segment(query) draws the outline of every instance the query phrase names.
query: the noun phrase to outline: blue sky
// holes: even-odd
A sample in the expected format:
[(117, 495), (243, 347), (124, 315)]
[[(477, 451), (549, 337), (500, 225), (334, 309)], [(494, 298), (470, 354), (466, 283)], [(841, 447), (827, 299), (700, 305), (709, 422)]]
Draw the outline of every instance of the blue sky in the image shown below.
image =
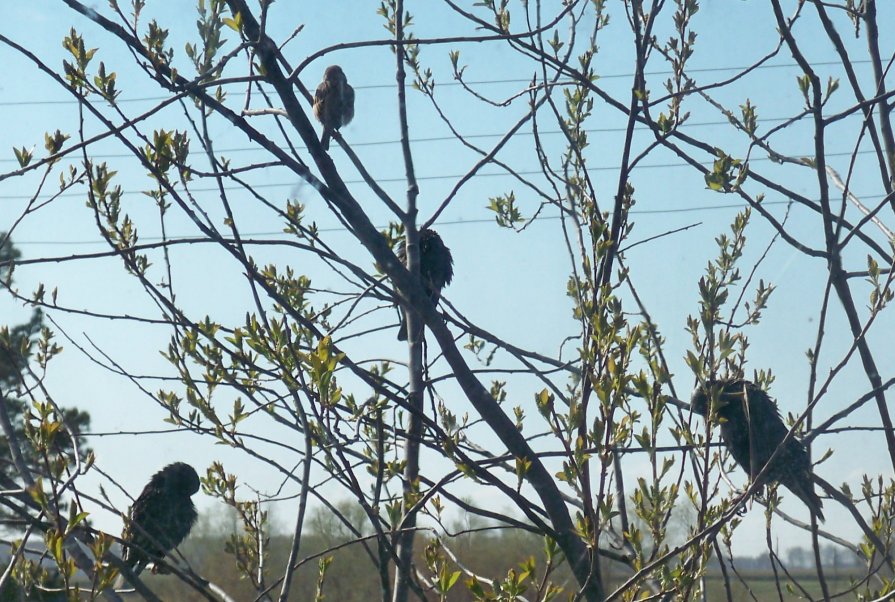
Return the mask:
[[(569, 271), (555, 210), (545, 209), (542, 218), (520, 234), (497, 228), (487, 207), (488, 198), (513, 189), (526, 217), (537, 211), (539, 200), (492, 165), (462, 188), (436, 224), (455, 258), (456, 279), (444, 296), (467, 317), (517, 345), (551, 355), (575, 328), (565, 290)], [(694, 382), (682, 359), (689, 346), (685, 317), (697, 311), (696, 283), (716, 250), (714, 237), (727, 230), (739, 199), (707, 190), (701, 176), (668, 151), (655, 150), (632, 175), (637, 199), (631, 242), (697, 223), (692, 229), (639, 246), (626, 255), (635, 282), (664, 336), (678, 391), (685, 396)], [(773, 391), (783, 412), (798, 412), (807, 402), (808, 364), (804, 354), (817, 337), (817, 316), (827, 268), (777, 240), (755, 275), (778, 286), (760, 327), (750, 330), (749, 368), (773, 368), (777, 378)], [(405, 186), (400, 152), (392, 53), (383, 46), (334, 51), (308, 65), (301, 80), (313, 90), (327, 64), (340, 63), (357, 92), (357, 112), (342, 134), (393, 198), (403, 199)], [(464, 133), (487, 149), (528, 109), (524, 100), (501, 110), (477, 103), (452, 81), (448, 51), (460, 47), (466, 78), (491, 99), (507, 99), (521, 89), (534, 68), (500, 44), (447, 44), (424, 47), (420, 59), (436, 73), (438, 102)], [(117, 43), (60, 3), (44, 0), (10, 5), (0, 33), (27, 47), (53, 68), (61, 68), (63, 36), (74, 26), (118, 78), (123, 108), (131, 115), (150, 108), (161, 94)], [(136, 437), (110, 436), (91, 439), (100, 466), (135, 494), (152, 471), (171, 461), (185, 460), (202, 469), (218, 458), (249, 487), (271, 493), (280, 481), (270, 467), (202, 438), (183, 433)], [(52, 366), (46, 382), (59, 403), (90, 410), (96, 433), (164, 429), (164, 412), (127, 380), (97, 365), (67, 342), (66, 351)], [(75, 134), (78, 110), (68, 94), (6, 45), (0, 45), (0, 59), (7, 75), (1, 87), (0, 171), (13, 169), (11, 146), (42, 149), (43, 131), (59, 129)], [(700, 38), (690, 64), (703, 83), (721, 81), (772, 50), (778, 41), (770, 9), (764, 3), (708, 1), (693, 21)], [(24, 266), (16, 274), (21, 290), (59, 287), (59, 304), (96, 311), (158, 317), (136, 280), (125, 275), (115, 259)], [(276, 2), (269, 25), (273, 39), (285, 39), (299, 24), (305, 27), (284, 51), (294, 65), (319, 49), (344, 41), (378, 39), (387, 35), (373, 2)], [(215, 248), (190, 246), (171, 250), (178, 299), (189, 315), (238, 325), (251, 306), (248, 287), (230, 258)], [(422, 215), (427, 218), (479, 158), (455, 142), (425, 97), (409, 91), (409, 112)], [(16, 226), (13, 240), (27, 258), (66, 256), (104, 249), (80, 188), (31, 213)], [(80, 346), (96, 346), (129, 370), (142, 375), (171, 375), (170, 365), (159, 355), (171, 335), (165, 329), (56, 312), (51, 317)], [(804, 104), (795, 82), (799, 70), (785, 49), (770, 64), (726, 89), (713, 91), (716, 99), (734, 108), (751, 98), (765, 129), (798, 112)], [(297, 197), (324, 232), (326, 241), (346, 257), (370, 266), (366, 252), (336, 221), (312, 190), (280, 167), (249, 177), (276, 204)], [(589, 157), (601, 207), (609, 208), (617, 183), (625, 118), (600, 101), (591, 116)], [(820, 438), (838, 452), (817, 471), (833, 483), (857, 481), (863, 472), (891, 474), (880, 435), (863, 433)], [(599, 34), (598, 84), (615, 98), (627, 99), (633, 57), (625, 17), (614, 7), (613, 22)], [(144, 172), (118, 143), (99, 143), (93, 153), (104, 155), (127, 193), (125, 210), (137, 221), (143, 241), (159, 236), (157, 210), (137, 191), (148, 184)], [(695, 100), (684, 107), (692, 112), (688, 131), (742, 157), (748, 146), (706, 103)], [(443, 5), (429, 2), (408, 2), (418, 38), (477, 34)], [(816, 410), (822, 420), (867, 391), (866, 380), (853, 360)], [(195, 13), (152, 2), (147, 11), (171, 31), (172, 46), (186, 69), (183, 44), (194, 37)], [(35, 189), (35, 176), (0, 181), (0, 231), (10, 229)], [(236, 191), (232, 197), (241, 231), (262, 238), (281, 234), (283, 224)], [(285, 248), (257, 251), (258, 261), (288, 265), (311, 276), (316, 286), (345, 286), (318, 263)], [(227, 123), (213, 121), (210, 128), (217, 151), (244, 165), (262, 157)], [(796, 32), (815, 41), (805, 48), (823, 78), (841, 76), (833, 49), (823, 42), (816, 21), (807, 17)], [(817, 198), (817, 181), (809, 169), (774, 166), (758, 153), (753, 165), (810, 198)], [(403, 359), (405, 352), (388, 330), (345, 344), (360, 357)], [(335, 144), (332, 156), (376, 225), (387, 225), (387, 209), (363, 186)], [(821, 362), (822, 375), (840, 360), (850, 341), (837, 300), (827, 330), (829, 353)], [(843, 174), (856, 140), (855, 120), (847, 120), (828, 137), (832, 165)], [(870, 206), (883, 192), (869, 155), (860, 155), (852, 190)], [(521, 172), (538, 170), (531, 134), (520, 136), (499, 155)], [(820, 247), (823, 235), (817, 216), (795, 206), (787, 223), (799, 238)], [(773, 139), (779, 150), (797, 155), (812, 153), (812, 130), (800, 123)], [(756, 508), (745, 518), (753, 527), (738, 531), (738, 552), (755, 553), (765, 546), (761, 512)], [(743, 265), (750, 266), (773, 240), (773, 230), (754, 215)], [(881, 354), (893, 321), (885, 314), (870, 337), (885, 379), (895, 366)], [(510, 379), (510, 403), (524, 405), (532, 417), (533, 378)], [(668, 67), (655, 55), (648, 71), (652, 94), (661, 96)], [(175, 106), (149, 121), (155, 127), (185, 127), (180, 109)], [(839, 509), (829, 510), (827, 527), (851, 537), (855, 531)], [(198, 234), (194, 225), (173, 211), (168, 233), (185, 236)], [(28, 312), (6, 298), (0, 301), (5, 323), (24, 319)], [(196, 185), (214, 220), (223, 216), (214, 192)], [(557, 164), (562, 152), (560, 135), (544, 135), (551, 161)], [(782, 219), (787, 200), (769, 192), (770, 213)], [(875, 411), (868, 407), (854, 415), (850, 424), (876, 424)], [(395, 323), (394, 310), (384, 307), (365, 323)], [(864, 247), (847, 256), (850, 270), (866, 267)], [(276, 505), (275, 513), (290, 525), (292, 503)], [(97, 525), (115, 531), (118, 519), (99, 513)], [(645, 149), (653, 134), (637, 131), (634, 148)], [(849, 92), (842, 89), (829, 106), (848, 106)], [(458, 413), (468, 408), (454, 389), (447, 388)], [(655, 32), (661, 40), (671, 34), (669, 15)], [(781, 528), (782, 550), (800, 536)], [(625, 461), (634, 476), (642, 461), (635, 456)], [(857, 52), (865, 43), (845, 35), (848, 46)], [(207, 512), (217, 503), (204, 496), (198, 504)], [(798, 502), (786, 501), (784, 510), (800, 514)], [(258, 127), (272, 132), (270, 118), (260, 117)], [(241, 87), (232, 87), (231, 102), (240, 103)], [(102, 482), (91, 474), (84, 482), (88, 488)], [(276, 438), (280, 431), (264, 425), (263, 433)], [(745, 482), (742, 471), (733, 471), (734, 484)], [(88, 119), (85, 130), (96, 133), (100, 126)], [(557, 124), (544, 121), (543, 129), (555, 133)], [(853, 449), (870, 450), (856, 459)]]

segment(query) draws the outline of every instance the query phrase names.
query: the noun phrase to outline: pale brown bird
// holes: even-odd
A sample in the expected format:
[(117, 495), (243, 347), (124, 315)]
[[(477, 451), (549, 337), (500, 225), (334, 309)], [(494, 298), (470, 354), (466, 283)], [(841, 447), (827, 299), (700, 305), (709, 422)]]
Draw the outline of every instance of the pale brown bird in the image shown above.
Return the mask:
[(798, 438), (791, 437), (783, 443), (789, 430), (782, 420), (776, 405), (767, 394), (752, 382), (744, 380), (722, 380), (708, 382), (694, 392), (691, 402), (692, 411), (706, 417), (713, 416), (720, 424), (721, 436), (736, 462), (754, 479), (764, 468), (779, 446), (784, 445), (763, 478), (764, 483), (777, 482), (785, 486), (804, 502), (812, 514), (823, 522), (822, 501), (814, 490), (814, 480), (811, 463), (805, 446)]
[(317, 88), (314, 96), (313, 111), (315, 116), (323, 126), (323, 133), (321, 139), (321, 145), (324, 150), (328, 150), (332, 131), (337, 130), (351, 121), (354, 115), (354, 102), (355, 96), (354, 89), (348, 84), (347, 78), (339, 65), (331, 65), (325, 71), (323, 80)]

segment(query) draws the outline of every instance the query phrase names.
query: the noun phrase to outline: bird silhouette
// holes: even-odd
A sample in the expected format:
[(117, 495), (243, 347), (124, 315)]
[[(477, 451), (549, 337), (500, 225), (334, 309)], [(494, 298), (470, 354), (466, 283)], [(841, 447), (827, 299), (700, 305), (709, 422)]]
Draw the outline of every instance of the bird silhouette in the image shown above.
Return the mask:
[(337, 130), (351, 121), (354, 115), (355, 91), (348, 83), (347, 78), (339, 65), (331, 65), (325, 71), (323, 80), (316, 89), (313, 104), (313, 113), (323, 126), (323, 133), (321, 139), (321, 145), (324, 150), (328, 150), (332, 131)]
[(136, 575), (143, 571), (148, 563), (160, 560), (186, 538), (197, 519), (198, 514), (190, 497), (200, 489), (199, 477), (193, 467), (183, 462), (177, 462), (166, 466), (153, 475), (131, 507), (128, 520), (122, 535), (124, 546), (122, 561)]
[[(434, 305), (440, 298), (442, 289), (451, 282), (453, 275), (453, 261), (451, 253), (438, 234), (433, 229), (425, 229), (419, 232), (419, 253), (420, 261), (419, 270), (423, 288)], [(408, 336), (406, 315), (402, 308), (401, 313), (401, 323), (397, 338), (401, 341), (407, 340)], [(401, 262), (407, 265), (406, 250), (405, 244), (402, 242), (399, 246), (396, 254)]]
[[(720, 380), (707, 382), (704, 386), (696, 389), (691, 400), (691, 410), (703, 416), (715, 415), (720, 426), (722, 439), (735, 460), (753, 479), (758, 476), (785, 438), (789, 430), (785, 425), (775, 404), (766, 393), (753, 383), (745, 380)], [(814, 480), (811, 463), (804, 445), (798, 438), (790, 437), (762, 479), (762, 484), (777, 482), (783, 485), (803, 501), (812, 513), (823, 522), (822, 501), (814, 490)]]

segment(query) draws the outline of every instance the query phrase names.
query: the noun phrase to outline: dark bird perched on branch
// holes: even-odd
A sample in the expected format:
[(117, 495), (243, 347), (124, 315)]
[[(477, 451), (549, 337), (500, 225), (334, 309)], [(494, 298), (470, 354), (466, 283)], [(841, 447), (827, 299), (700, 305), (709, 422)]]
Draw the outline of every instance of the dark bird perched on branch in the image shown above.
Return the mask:
[(187, 463), (177, 462), (165, 467), (153, 475), (131, 508), (129, 518), (122, 535), (124, 542), (122, 561), (135, 575), (139, 574), (149, 562), (160, 560), (187, 537), (199, 514), (190, 498), (201, 488), (199, 478), (195, 470)]
[[(439, 235), (433, 229), (423, 229), (419, 234), (420, 277), (424, 289), (433, 304), (437, 304), (443, 288), (451, 282), (453, 274), (453, 260), (450, 250), (445, 245)], [(401, 310), (401, 323), (397, 339), (401, 341), (407, 340), (408, 335), (406, 314)], [(396, 253), (399, 260), (407, 266), (405, 242), (401, 242)]]
[(337, 130), (351, 121), (354, 115), (355, 91), (348, 83), (347, 78), (339, 65), (331, 65), (325, 71), (323, 80), (316, 90), (313, 105), (313, 113), (323, 126), (323, 133), (321, 139), (321, 145), (324, 150), (328, 150), (332, 131)]
[[(766, 393), (753, 383), (745, 380), (708, 381), (703, 388), (697, 388), (692, 397), (691, 406), (693, 411), (703, 416), (709, 416), (711, 407), (720, 424), (721, 436), (734, 459), (753, 479), (760, 473), (785, 438), (789, 430), (785, 425), (775, 404)], [(792, 436), (785, 444), (762, 479), (762, 484), (776, 482), (782, 484), (806, 504), (812, 513), (823, 522), (822, 501), (814, 491), (812, 468), (804, 443)]]

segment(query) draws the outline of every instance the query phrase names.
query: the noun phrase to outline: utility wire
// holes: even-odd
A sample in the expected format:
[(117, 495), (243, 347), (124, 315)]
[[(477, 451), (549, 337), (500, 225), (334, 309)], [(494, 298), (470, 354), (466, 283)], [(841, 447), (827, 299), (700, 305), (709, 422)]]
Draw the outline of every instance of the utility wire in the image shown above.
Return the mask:
[[(658, 214), (681, 213), (741, 208), (743, 204), (713, 205), (670, 209), (632, 210), (631, 214)], [(0, 106), (20, 106), (76, 104), (78, 100), (30, 100), (0, 101)], [(105, 244), (103, 240), (79, 241), (17, 241), (16, 245), (72, 245)], [(470, 81), (466, 85), (528, 84), (531, 78), (511, 78)], [(692, 68), (689, 73), (733, 72), (745, 70), (751, 66)], [(493, 218), (464, 220), (441, 221), (438, 226), (452, 226), (493, 222)], [(167, 99), (166, 95), (119, 99), (117, 103), (156, 102)], [(756, 70), (784, 69), (798, 67), (795, 62), (759, 65)], [(639, 169), (673, 168), (688, 165), (682, 162), (640, 165)], [(454, 136), (415, 138), (411, 142), (422, 143), (455, 140)], [(691, 127), (728, 125), (728, 119), (684, 124)], [(252, 187), (259, 188), (292, 187), (300, 184), (299, 182), (257, 184)], [(391, 89), (395, 84), (354, 85), (357, 90)], [(607, 133), (625, 131), (622, 127), (588, 128), (586, 133)], [(353, 143), (352, 146), (373, 146), (394, 144), (398, 142), (389, 140)], [(459, 179), (462, 175), (419, 176), (419, 180)], [(259, 150), (253, 147), (221, 149), (220, 153), (237, 153)], [(631, 78), (633, 73), (602, 74), (599, 79)], [(28, 200), (32, 195), (0, 195), (3, 200)], [(472, 139), (501, 137), (502, 133), (490, 134), (475, 134), (464, 137)], [(131, 154), (93, 154), (97, 158), (128, 158)], [(283, 232), (244, 233), (243, 236), (261, 237), (279, 235)], [(827, 156), (850, 156), (854, 154), (866, 154), (874, 151), (859, 151), (857, 152), (827, 153)], [(824, 61), (813, 63), (817, 67), (842, 65), (840, 61)], [(616, 170), (616, 166), (600, 166), (587, 169), (590, 172)], [(671, 70), (647, 71), (646, 76), (671, 75)], [(464, 85), (458, 81), (438, 83), (438, 87), (455, 87)], [(506, 173), (481, 173), (476, 177), (498, 177), (511, 175)], [(790, 117), (780, 118), (761, 118), (759, 122), (782, 122)], [(516, 171), (520, 175), (533, 175), (542, 174), (540, 170)], [(388, 178), (378, 180), (384, 183), (402, 182), (405, 178)], [(320, 232), (344, 231), (343, 227), (319, 228)], [(765, 206), (786, 204), (790, 201), (764, 201)], [(540, 135), (552, 135), (561, 134), (561, 130), (542, 131)], [(194, 192), (218, 191), (214, 188), (193, 188)], [(64, 193), (59, 197), (80, 197), (81, 193)], [(142, 237), (143, 241), (161, 241), (161, 237)], [(559, 216), (543, 216), (539, 219), (559, 220)], [(363, 180), (348, 180), (347, 184), (363, 184)], [(869, 64), (870, 60), (856, 60), (853, 64)], [(768, 157), (757, 157), (751, 161), (768, 161)], [(0, 163), (17, 161), (14, 159), (0, 159)], [(226, 187), (225, 190), (238, 190), (240, 187)], [(125, 192), (122, 194), (140, 194), (137, 192)], [(702, 165), (712, 165), (709, 161)]]
[[(630, 215), (647, 215), (685, 213), (734, 209), (740, 209), (746, 206), (745, 203), (733, 203), (679, 208), (630, 210)], [(15, 246), (36, 245), (61, 246), (106, 244), (106, 240), (95, 239), (91, 240), (71, 241), (50, 240), (46, 241), (15, 241)], [(447, 220), (437, 222), (438, 227), (451, 227), (495, 222), (495, 217), (483, 218)], [(262, 232), (240, 232), (242, 239), (281, 236), (285, 233), (281, 230)], [(347, 228), (340, 226), (320, 227), (316, 231), (321, 233), (346, 232)], [(766, 200), (761, 203), (762, 206), (776, 206), (790, 204), (789, 200), (770, 201)], [(140, 242), (160, 242), (164, 238), (140, 236)], [(560, 215), (545, 215), (537, 218), (538, 221), (546, 220), (551, 221), (560, 219)], [(168, 241), (172, 242), (181, 239), (189, 239), (194, 237), (189, 235), (168, 236)], [(861, 196), (866, 199), (882, 198), (886, 195)], [(384, 225), (377, 228), (384, 229)]]
[[(0, 102), (0, 106), (20, 106), (77, 104), (77, 100), (64, 99), (66, 100), (26, 100), (4, 101)], [(531, 78), (511, 78), (505, 79), (481, 80), (465, 82), (465, 85), (489, 85), (531, 83)], [(728, 67), (712, 67), (688, 69), (688, 73), (734, 72), (749, 69), (751, 65), (746, 66)], [(167, 95), (147, 97), (116, 99), (116, 104), (146, 102), (156, 102), (167, 99)], [(757, 66), (754, 70), (762, 70), (792, 68), (800, 67), (796, 62), (789, 63), (765, 64)], [(353, 85), (355, 90), (390, 89), (397, 84), (382, 84)], [(634, 73), (619, 73), (615, 74), (599, 75), (597, 79), (613, 79), (633, 77)], [(824, 61), (811, 63), (814, 67), (833, 66), (841, 66), (841, 61)], [(673, 70), (659, 70), (645, 73), (645, 76), (671, 75)], [(458, 81), (451, 81), (442, 83), (437, 83), (437, 87), (456, 87), (464, 84)], [(870, 64), (870, 59), (850, 61), (854, 64)]]
[[(351, 142), (351, 147), (363, 147), (400, 144), (400, 140), (382, 140), (378, 141)], [(730, 120), (721, 120), (697, 122), (684, 122), (683, 127), (697, 127), (730, 125)], [(437, 137), (411, 138), (411, 143), (424, 143), (450, 141), (458, 140), (456, 136), (439, 136)], [(258, 146), (252, 147), (239, 147), (216, 149), (217, 155), (255, 151), (261, 150)], [(626, 127), (602, 127), (600, 128), (588, 128), (583, 130), (587, 134), (600, 133), (626, 132)], [(100, 154), (90, 154), (91, 158), (102, 159), (125, 158), (133, 157), (133, 153), (102, 153)], [(469, 139), (502, 138), (506, 133), (503, 132), (466, 135), (462, 138)], [(792, 117), (775, 117), (773, 118), (760, 118), (755, 121), (759, 123), (780, 123)], [(563, 130), (551, 130), (539, 131), (539, 136), (561, 135)], [(0, 158), (0, 163), (18, 163), (17, 158)], [(649, 126), (641, 125), (634, 128), (638, 131), (649, 130)], [(533, 136), (532, 132), (520, 131), (517, 136)], [(291, 150), (286, 147), (280, 147), (284, 150)], [(307, 148), (301, 145), (296, 148)]]
[[(252, 184), (251, 189), (294, 187), (305, 185), (303, 181), (292, 182), (272, 182)], [(635, 170), (671, 168), (689, 166), (684, 162), (661, 163), (638, 165)], [(466, 174), (444, 174), (440, 175), (417, 176), (417, 180), (423, 181), (444, 180), (454, 180), (464, 177)], [(194, 187), (190, 189), (193, 193), (202, 192), (219, 192), (222, 188), (226, 191), (233, 191), (244, 190), (241, 186), (209, 187)], [(825, 153), (825, 157), (835, 157), (876, 153), (872, 149), (863, 151), (849, 151)], [(513, 174), (502, 172), (477, 173), (475, 178), (498, 177), (511, 177)], [(0, 195), (0, 200), (24, 200), (31, 199), (33, 195)], [(405, 182), (405, 177), (392, 177), (390, 178), (376, 178), (379, 184), (388, 183)], [(589, 168), (587, 172), (612, 171), (620, 169), (616, 166), (598, 166)], [(79, 191), (56, 194), (56, 198), (78, 198), (84, 196)], [(513, 171), (516, 175), (527, 176), (543, 174), (542, 170), (536, 170)], [(361, 184), (365, 183), (363, 179), (352, 179), (343, 181), (347, 184)], [(751, 162), (759, 162), (772, 161), (767, 157), (756, 157), (749, 160)], [(143, 194), (143, 191), (123, 191), (121, 195), (132, 195)], [(711, 160), (699, 163), (707, 167), (712, 165)], [(794, 156), (811, 156), (810, 153), (805, 155), (798, 154)]]

